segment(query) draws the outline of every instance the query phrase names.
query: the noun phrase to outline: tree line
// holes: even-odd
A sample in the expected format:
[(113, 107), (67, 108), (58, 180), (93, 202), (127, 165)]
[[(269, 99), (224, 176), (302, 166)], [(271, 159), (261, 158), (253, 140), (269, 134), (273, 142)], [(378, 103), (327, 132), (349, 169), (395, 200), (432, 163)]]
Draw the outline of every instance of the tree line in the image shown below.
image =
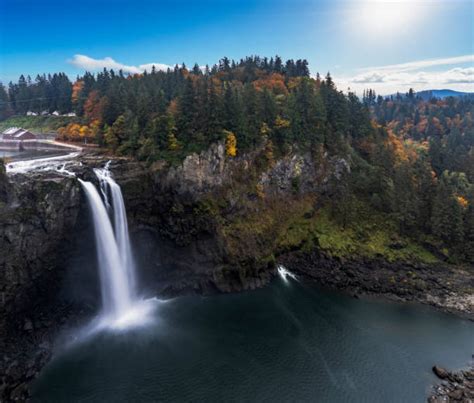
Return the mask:
[(71, 83), (64, 73), (38, 77), (35, 81), (20, 78), (19, 82), (0, 89), (0, 112), (2, 116), (45, 108), (62, 112), (76, 111), (79, 120), (59, 130), (59, 136), (65, 140), (86, 140), (96, 142), (118, 154), (127, 155), (151, 163), (159, 159), (178, 160), (191, 152), (199, 151), (220, 140), (225, 141), (227, 154), (231, 158), (260, 147), (270, 159), (296, 151), (313, 153), (317, 162), (324, 155), (338, 155), (350, 159), (352, 170), (337, 181), (331, 181), (327, 197), (336, 219), (344, 226), (358, 214), (361, 204), (395, 222), (400, 234), (416, 237), (440, 250), (448, 247), (451, 259), (474, 260), (474, 155), (473, 114), (474, 102), (472, 98), (453, 98), (423, 101), (411, 89), (407, 94), (388, 97), (377, 96), (373, 90), (366, 90), (361, 99), (353, 92), (345, 94), (337, 89), (330, 74), (311, 77), (306, 59), (282, 61), (280, 57), (266, 58), (251, 56), (236, 62), (225, 57), (212, 67), (178, 65), (166, 71), (151, 70), (142, 74), (129, 75), (105, 69), (98, 74), (86, 73)]

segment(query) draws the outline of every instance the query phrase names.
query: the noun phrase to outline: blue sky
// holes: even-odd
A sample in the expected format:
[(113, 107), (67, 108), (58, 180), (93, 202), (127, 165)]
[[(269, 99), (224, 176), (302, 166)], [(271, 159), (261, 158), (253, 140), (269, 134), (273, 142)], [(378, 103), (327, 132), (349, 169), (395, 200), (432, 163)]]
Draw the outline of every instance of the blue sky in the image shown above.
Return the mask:
[(224, 0), (173, 1), (149, 0), (75, 0), (0, 0), (0, 80), (5, 83), (18, 78), (21, 73), (34, 77), (37, 73), (63, 71), (72, 77), (85, 71), (109, 67), (121, 67), (132, 72), (139, 71), (151, 64), (173, 65), (179, 63), (206, 65), (215, 63), (223, 56), (237, 59), (252, 54), (272, 56), (278, 54), (284, 58), (305, 58), (309, 60), (312, 73), (330, 71), (341, 89), (349, 87), (358, 91), (371, 86), (383, 94), (412, 87), (418, 90), (426, 88), (450, 88), (474, 92), (474, 0), (464, 0)]

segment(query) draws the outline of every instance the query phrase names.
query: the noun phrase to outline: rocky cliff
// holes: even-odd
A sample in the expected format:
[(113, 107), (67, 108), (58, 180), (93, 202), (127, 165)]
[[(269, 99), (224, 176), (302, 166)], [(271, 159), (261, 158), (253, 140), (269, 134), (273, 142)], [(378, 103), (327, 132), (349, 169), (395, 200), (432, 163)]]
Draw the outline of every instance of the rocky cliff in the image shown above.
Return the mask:
[[(474, 286), (471, 268), (455, 268), (440, 261), (411, 240), (398, 238), (386, 233), (384, 225), (366, 217), (357, 230), (337, 225), (324, 208), (322, 201), (330, 190), (330, 184), (337, 181), (352, 168), (350, 158), (294, 152), (282, 157), (275, 157), (262, 148), (238, 158), (227, 158), (223, 144), (216, 144), (203, 153), (190, 155), (178, 166), (159, 161), (150, 167), (130, 160), (114, 158), (110, 167), (123, 192), (142, 281), (150, 294), (172, 295), (191, 292), (206, 293), (239, 291), (263, 286), (274, 276), (276, 264), (283, 264), (329, 287), (347, 290), (355, 294), (383, 294), (394, 298), (419, 301), (468, 315), (473, 313)], [(94, 298), (94, 257), (87, 207), (77, 178), (52, 171), (21, 174), (8, 177), (0, 171), (0, 347), (5, 353), (0, 369), (3, 374), (0, 394), (4, 400), (28, 397), (27, 385), (48, 358), (58, 329), (97, 309), (97, 302)], [(82, 164), (73, 169), (76, 175), (86, 180), (97, 181), (91, 168), (104, 165), (107, 159), (101, 156), (88, 155), (80, 157)], [(76, 288), (83, 283), (89, 288)]]
[(15, 398), (21, 400), (25, 397), (25, 379), (31, 379), (48, 358), (50, 353), (49, 348), (38, 349), (40, 344), (47, 342), (48, 337), (42, 337), (58, 326), (54, 322), (67, 314), (64, 306), (58, 305), (51, 309), (57, 299), (66, 267), (62, 263), (67, 255), (67, 249), (71, 242), (80, 208), (80, 191), (77, 180), (60, 175), (35, 173), (27, 176), (19, 175), (9, 178), (2, 174), (0, 181), (0, 349), (3, 353), (0, 364), (2, 379), (0, 390), (3, 402)]
[(76, 222), (80, 205), (80, 189), (76, 179), (49, 174), (16, 175), (8, 184), (8, 191), (2, 201), (0, 208), (0, 282), (0, 300), (2, 304), (2, 311), (11, 315), (10, 320), (19, 320), (16, 313), (22, 312), (22, 308), (40, 301), (55, 291), (56, 270), (60, 265), (60, 261), (66, 252), (65, 248), (71, 238)]

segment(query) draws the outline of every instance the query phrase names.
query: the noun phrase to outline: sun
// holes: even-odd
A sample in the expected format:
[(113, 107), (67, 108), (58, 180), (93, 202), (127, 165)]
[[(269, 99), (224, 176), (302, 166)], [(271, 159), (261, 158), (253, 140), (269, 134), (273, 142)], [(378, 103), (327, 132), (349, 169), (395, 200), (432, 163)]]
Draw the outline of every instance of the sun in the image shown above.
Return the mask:
[(358, 1), (356, 6), (353, 10), (355, 19), (356, 29), (361, 30), (369, 34), (377, 35), (379, 37), (391, 36), (395, 34), (401, 34), (405, 33), (414, 26), (420, 18), (419, 1), (399, 0), (365, 0)]

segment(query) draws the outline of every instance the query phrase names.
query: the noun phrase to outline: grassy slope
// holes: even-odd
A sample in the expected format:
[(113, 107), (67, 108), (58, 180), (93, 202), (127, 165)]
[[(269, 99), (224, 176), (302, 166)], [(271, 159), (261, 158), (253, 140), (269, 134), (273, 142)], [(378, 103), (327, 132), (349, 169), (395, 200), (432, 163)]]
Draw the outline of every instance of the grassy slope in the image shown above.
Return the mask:
[[(388, 261), (403, 261), (431, 263), (437, 262), (437, 258), (410, 238), (399, 236), (394, 225), (387, 217), (377, 216), (361, 217), (345, 228), (336, 223), (326, 208), (314, 210), (314, 201), (310, 197), (291, 201), (267, 203), (260, 206), (254, 211), (228, 221), (221, 222), (221, 233), (225, 239), (228, 250), (236, 259), (269, 261), (274, 258), (274, 254), (278, 254), (292, 250), (301, 249), (308, 252), (317, 247), (333, 256), (348, 258), (360, 257), (375, 258), (382, 258)], [(268, 255), (269, 251), (273, 254)]]
[(33, 132), (42, 133), (56, 132), (59, 127), (65, 126), (69, 123), (74, 122), (80, 119), (76, 117), (66, 117), (44, 116), (14, 116), (0, 122), (0, 132), (10, 127), (19, 127), (33, 131)]

